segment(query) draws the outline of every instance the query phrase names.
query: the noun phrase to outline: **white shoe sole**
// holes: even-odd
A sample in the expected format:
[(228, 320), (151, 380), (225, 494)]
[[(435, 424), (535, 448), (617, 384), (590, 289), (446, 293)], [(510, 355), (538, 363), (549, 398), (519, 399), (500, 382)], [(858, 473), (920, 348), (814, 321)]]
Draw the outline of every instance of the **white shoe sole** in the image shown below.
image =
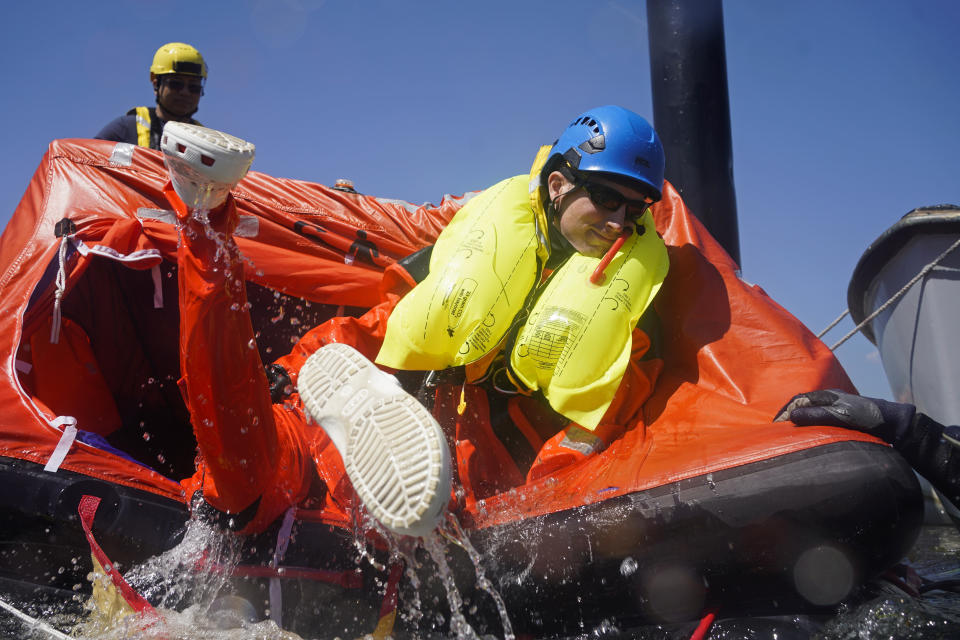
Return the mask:
[(353, 348), (345, 344), (333, 343), (322, 348), (309, 357), (299, 373), (298, 388), (307, 413), (323, 427), (340, 453), (347, 473), (356, 492), (371, 515), (392, 531), (406, 535), (425, 536), (437, 526), (450, 498), (451, 480), (449, 452), (444, 434), (428, 410), (402, 389), (395, 378), (383, 372)]
[(165, 124), (161, 138), (161, 149), (176, 192), (188, 207), (195, 209), (213, 209), (223, 202), (229, 192), (247, 173), (255, 156), (255, 145), (220, 131), (196, 125), (174, 121)]

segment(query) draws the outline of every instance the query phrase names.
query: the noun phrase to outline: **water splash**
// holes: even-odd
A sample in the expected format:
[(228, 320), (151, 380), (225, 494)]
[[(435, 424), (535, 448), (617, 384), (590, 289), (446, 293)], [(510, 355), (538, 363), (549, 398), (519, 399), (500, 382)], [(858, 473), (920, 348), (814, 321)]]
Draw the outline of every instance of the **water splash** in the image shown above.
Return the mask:
[(512, 625), (502, 596), (487, 577), (483, 565), (483, 560), (480, 554), (470, 542), (455, 515), (449, 512), (446, 525), (448, 529), (452, 530), (452, 535), (447, 530), (441, 529), (441, 533), (447, 540), (463, 549), (468, 555), (474, 567), (477, 587), (488, 595), (495, 603), (503, 628), (503, 640), (514, 640), (515, 636), (513, 632)]

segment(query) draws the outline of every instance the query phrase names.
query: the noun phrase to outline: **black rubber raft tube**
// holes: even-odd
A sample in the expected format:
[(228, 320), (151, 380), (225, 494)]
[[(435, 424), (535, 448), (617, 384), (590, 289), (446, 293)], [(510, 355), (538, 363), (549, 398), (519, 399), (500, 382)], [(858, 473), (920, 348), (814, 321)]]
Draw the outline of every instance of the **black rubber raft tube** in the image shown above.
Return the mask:
[[(718, 607), (722, 616), (826, 613), (863, 583), (902, 558), (915, 541), (922, 523), (923, 505), (915, 474), (894, 450), (879, 444), (841, 441), (534, 518), (468, 533), (483, 558), (484, 570), (504, 600), (516, 632), (543, 637), (574, 635), (608, 620), (622, 629), (647, 624), (696, 619), (706, 607)], [(90, 556), (74, 510), (84, 492), (105, 498), (93, 530), (109, 555), (128, 566), (175, 544), (187, 513), (183, 505), (67, 472), (48, 474), (29, 462), (2, 460), (0, 482), (4, 488), (0, 583), (56, 594), (69, 592), (74, 584), (86, 584)], [(300, 522), (283, 564), (339, 572), (362, 571), (362, 587), (346, 589), (322, 606), (324, 621), (338, 620), (364, 634), (375, 624), (385, 575), (365, 562), (358, 564), (353, 532), (319, 523)], [(467, 618), (478, 632), (501, 634), (500, 619), (489, 595), (476, 588), (476, 572), (465, 551), (448, 544), (451, 567), (465, 599)], [(301, 582), (297, 597), (285, 597), (284, 627), (307, 634), (317, 629), (315, 596)], [(276, 539), (275, 530), (249, 540), (247, 562), (268, 564)], [(422, 580), (419, 602), (443, 602), (445, 597), (437, 580)], [(249, 586), (252, 594), (263, 593), (262, 587)], [(318, 585), (329, 595), (332, 585)]]

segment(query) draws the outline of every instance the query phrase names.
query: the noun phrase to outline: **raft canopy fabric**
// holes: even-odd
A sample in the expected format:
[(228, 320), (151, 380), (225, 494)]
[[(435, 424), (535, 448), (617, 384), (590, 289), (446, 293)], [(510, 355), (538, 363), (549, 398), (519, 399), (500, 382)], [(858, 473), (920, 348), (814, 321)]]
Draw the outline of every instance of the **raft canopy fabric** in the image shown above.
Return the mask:
[[(474, 519), (480, 527), (507, 517), (493, 503), (511, 507), (513, 516), (575, 507), (587, 497), (620, 495), (829, 443), (847, 440), (876, 441), (863, 433), (824, 427), (798, 428), (771, 421), (777, 409), (796, 393), (821, 388), (854, 389), (836, 359), (803, 325), (756, 286), (739, 279), (737, 266), (686, 208), (676, 190), (667, 183), (662, 201), (651, 208), (657, 230), (667, 245), (670, 268), (653, 306), (662, 324), (661, 351), (664, 366), (643, 411), (643, 424), (627, 425), (626, 434), (588, 462), (560, 470), (552, 481), (529, 486), (525, 499), (496, 495)], [(75, 241), (95, 250), (68, 256), (65, 304), (93, 319), (134, 307), (158, 312), (149, 331), (136, 326), (142, 315), (128, 322), (130, 336), (163, 336), (163, 346), (117, 343), (113, 351), (137, 353), (145, 362), (163, 358), (162, 350), (176, 350), (176, 279), (170, 272), (176, 262), (177, 230), (162, 213), (168, 208), (161, 190), (167, 179), (160, 152), (139, 148), (118, 163), (115, 142), (59, 139), (51, 144), (0, 240), (0, 335), (5, 355), (0, 388), (0, 456), (46, 464), (63, 434), (51, 424), (59, 417), (28, 393), (25, 343), (51, 317), (60, 242), (53, 231), (58, 221), (69, 217), (76, 226)], [(316, 320), (376, 305), (382, 269), (432, 242), (467, 198), (447, 197), (436, 207), (337, 191), (322, 185), (251, 173), (233, 190), (241, 216), (256, 219), (236, 241), (247, 261), (246, 274), (261, 356), (268, 363)], [(184, 501), (180, 480), (131, 461), (76, 441), (59, 468)], [(125, 265), (100, 257), (105, 252), (131, 256), (143, 251), (157, 252), (164, 259), (157, 273), (149, 263)], [(129, 287), (114, 296), (83, 282), (85, 278)], [(291, 302), (278, 310), (269, 306), (280, 296)], [(165, 301), (163, 310), (153, 308), (158, 294)], [(175, 392), (175, 380), (157, 393)], [(142, 293), (144, 303), (130, 302)]]

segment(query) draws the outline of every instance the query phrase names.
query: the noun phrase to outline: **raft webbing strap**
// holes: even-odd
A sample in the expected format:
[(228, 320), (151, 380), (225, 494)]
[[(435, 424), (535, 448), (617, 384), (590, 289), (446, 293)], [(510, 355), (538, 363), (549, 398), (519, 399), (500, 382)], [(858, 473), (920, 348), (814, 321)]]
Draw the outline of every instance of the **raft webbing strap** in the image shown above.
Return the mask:
[[(295, 520), (296, 508), (291, 506), (286, 512), (277, 536), (277, 542), (271, 564), (272, 568), (277, 568), (282, 560), (290, 541), (292, 529)], [(271, 577), (269, 585), (270, 618), (282, 629), (282, 596), (281, 583), (278, 577)]]
[(708, 610), (691, 636), (690, 640), (704, 640), (707, 636), (709, 629), (713, 623), (718, 612), (718, 609), (714, 607)]
[(162, 285), (162, 274), (159, 265), (154, 265), (151, 270), (154, 288), (153, 305), (155, 309), (161, 309), (164, 307), (164, 303)]
[(59, 468), (73, 444), (77, 435), (77, 420), (72, 416), (60, 416), (50, 423), (51, 427), (58, 428), (62, 427), (62, 434), (53, 452), (44, 467), (44, 471), (53, 473), (57, 472)]
[(158, 615), (152, 605), (133, 589), (120, 574), (95, 539), (92, 533), (92, 524), (101, 500), (98, 496), (85, 495), (81, 498), (78, 508), (81, 524), (93, 556), (102, 567), (120, 594), (136, 613), (151, 613)]
[(347, 589), (360, 589), (363, 585), (363, 577), (358, 571), (335, 571), (294, 566), (283, 566), (279, 567), (240, 565), (235, 567), (206, 563), (202, 560), (198, 560), (195, 566), (195, 570), (213, 572), (218, 574), (239, 577), (282, 579), (309, 580), (331, 584)]

